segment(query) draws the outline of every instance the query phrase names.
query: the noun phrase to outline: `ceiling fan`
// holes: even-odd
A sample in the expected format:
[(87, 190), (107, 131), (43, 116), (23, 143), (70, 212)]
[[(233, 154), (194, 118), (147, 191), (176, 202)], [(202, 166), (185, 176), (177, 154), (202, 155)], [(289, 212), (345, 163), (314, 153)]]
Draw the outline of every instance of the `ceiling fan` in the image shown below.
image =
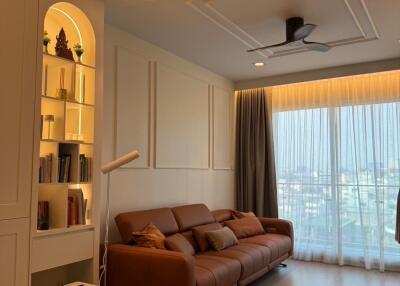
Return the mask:
[(293, 47), (305, 48), (310, 50), (322, 52), (326, 52), (331, 48), (327, 45), (322, 43), (305, 41), (305, 38), (309, 36), (317, 26), (313, 24), (304, 24), (304, 19), (300, 17), (294, 17), (286, 20), (286, 41), (281, 43), (253, 49), (247, 51), (249, 52), (260, 51), (265, 49), (287, 45)]

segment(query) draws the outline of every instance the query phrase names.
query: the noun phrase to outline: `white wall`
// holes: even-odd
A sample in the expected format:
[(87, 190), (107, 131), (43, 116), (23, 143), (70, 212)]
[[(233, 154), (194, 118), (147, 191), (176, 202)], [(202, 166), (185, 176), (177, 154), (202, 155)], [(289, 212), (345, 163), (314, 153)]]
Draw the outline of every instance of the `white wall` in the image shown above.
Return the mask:
[[(138, 149), (142, 156), (127, 167), (113, 172), (111, 180), (111, 240), (118, 240), (119, 236), (114, 224), (114, 216), (120, 212), (202, 202), (208, 205), (210, 209), (234, 207), (233, 164), (233, 82), (223, 78), (114, 27), (106, 25), (105, 36), (105, 62), (103, 144), (103, 163), (134, 149)], [(105, 193), (103, 188), (103, 219)], [(104, 179), (103, 183), (104, 189), (107, 183)]]

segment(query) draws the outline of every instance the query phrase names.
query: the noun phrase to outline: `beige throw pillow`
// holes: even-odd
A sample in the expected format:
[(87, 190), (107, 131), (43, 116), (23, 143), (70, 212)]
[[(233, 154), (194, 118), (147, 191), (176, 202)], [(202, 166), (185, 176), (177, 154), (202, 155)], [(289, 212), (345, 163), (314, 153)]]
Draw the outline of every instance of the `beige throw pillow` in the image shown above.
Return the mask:
[(208, 231), (206, 232), (206, 236), (210, 245), (216, 250), (219, 251), (231, 246), (239, 244), (238, 240), (233, 232), (228, 227), (224, 227), (221, 229), (212, 231)]
[(200, 225), (202, 226), (193, 227), (192, 230), (194, 236), (199, 246), (201, 252), (205, 252), (209, 247), (209, 244), (205, 233), (208, 231), (212, 231), (217, 230), (222, 228), (221, 224), (217, 223), (210, 223), (212, 224)]

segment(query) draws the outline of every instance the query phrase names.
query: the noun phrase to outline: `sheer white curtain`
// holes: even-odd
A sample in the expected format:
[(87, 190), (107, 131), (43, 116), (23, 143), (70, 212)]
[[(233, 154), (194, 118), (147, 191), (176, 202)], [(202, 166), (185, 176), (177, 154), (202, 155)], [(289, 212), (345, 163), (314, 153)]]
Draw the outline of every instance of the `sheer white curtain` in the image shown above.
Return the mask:
[(382, 270), (400, 270), (400, 247), (395, 238), (396, 199), (400, 184), (400, 72), (390, 72), (362, 76), (275, 87), (268, 90), (273, 96), (273, 117), (279, 212), (279, 216), (290, 220), (294, 223), (295, 235), (295, 259), (361, 266), (368, 269), (375, 268)]

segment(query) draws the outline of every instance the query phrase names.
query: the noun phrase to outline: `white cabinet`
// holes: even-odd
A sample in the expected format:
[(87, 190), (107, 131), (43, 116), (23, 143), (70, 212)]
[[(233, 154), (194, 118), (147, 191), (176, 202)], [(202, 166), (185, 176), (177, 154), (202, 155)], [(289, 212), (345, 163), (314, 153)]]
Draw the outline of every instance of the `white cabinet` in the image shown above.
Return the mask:
[(36, 70), (37, 24), (38, 2), (31, 0), (20, 0), (16, 1), (2, 1), (0, 11), (0, 24), (1, 36), (0, 59), (0, 147), (1, 151), (0, 168), (0, 220), (24, 217), (29, 217), (32, 165), (33, 128)]
[(29, 277), (29, 232), (29, 221), (28, 217), (23, 219), (17, 219), (0, 221), (0, 285), (15, 286), (24, 286), (28, 285)]

